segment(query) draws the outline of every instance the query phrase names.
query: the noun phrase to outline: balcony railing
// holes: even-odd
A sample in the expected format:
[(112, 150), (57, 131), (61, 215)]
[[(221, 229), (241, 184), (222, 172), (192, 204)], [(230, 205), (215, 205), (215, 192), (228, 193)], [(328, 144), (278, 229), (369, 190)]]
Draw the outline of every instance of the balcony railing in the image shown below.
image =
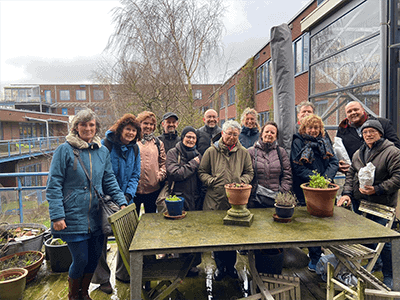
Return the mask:
[(51, 150), (55, 150), (59, 145), (65, 142), (65, 136), (61, 136), (59, 137), (41, 137), (25, 139), (13, 140), (4, 140), (0, 141), (0, 158), (12, 157), (13, 156), (18, 156), (26, 154), (31, 154), (43, 152), (47, 152)]

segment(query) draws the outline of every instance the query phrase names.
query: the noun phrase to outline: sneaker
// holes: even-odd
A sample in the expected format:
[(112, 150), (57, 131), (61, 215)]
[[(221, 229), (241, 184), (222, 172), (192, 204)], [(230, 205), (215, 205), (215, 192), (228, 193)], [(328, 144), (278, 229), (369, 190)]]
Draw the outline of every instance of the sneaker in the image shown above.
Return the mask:
[(107, 283), (100, 284), (99, 289), (105, 293), (107, 294), (111, 294), (113, 291), (112, 287), (110, 283), (111, 282), (105, 282)]
[(393, 288), (393, 281), (392, 277), (384, 277), (383, 282), (386, 286), (392, 290)]
[(308, 270), (312, 272), (316, 272), (316, 264), (314, 264), (310, 261), (308, 265)]
[(216, 281), (220, 281), (227, 275), (226, 268), (219, 269), (217, 268), (214, 273), (214, 280)]

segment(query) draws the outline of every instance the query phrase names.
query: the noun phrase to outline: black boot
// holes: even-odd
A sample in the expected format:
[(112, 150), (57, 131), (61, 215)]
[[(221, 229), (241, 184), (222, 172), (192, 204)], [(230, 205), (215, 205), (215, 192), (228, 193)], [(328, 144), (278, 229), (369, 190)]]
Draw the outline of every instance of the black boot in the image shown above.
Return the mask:
[(69, 289), (68, 296), (68, 300), (79, 300), (80, 298), (79, 292), (82, 278), (74, 279), (68, 277)]
[(92, 276), (93, 278), (93, 273), (87, 273), (83, 275), (81, 283), (81, 288), (80, 295), (82, 300), (92, 300), (94, 299), (90, 298), (88, 290), (91, 282)]

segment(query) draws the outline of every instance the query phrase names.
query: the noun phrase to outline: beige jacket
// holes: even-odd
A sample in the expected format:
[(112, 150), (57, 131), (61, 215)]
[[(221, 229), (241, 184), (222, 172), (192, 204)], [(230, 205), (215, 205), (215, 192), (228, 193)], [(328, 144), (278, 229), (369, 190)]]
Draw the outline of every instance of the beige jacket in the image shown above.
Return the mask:
[(154, 139), (153, 140), (144, 142), (146, 143), (144, 144), (140, 141), (137, 142), (140, 150), (141, 166), (141, 173), (137, 189), (137, 194), (148, 194), (156, 191), (160, 189), (160, 183), (166, 179), (166, 169), (165, 165), (166, 159), (166, 155), (164, 145), (162, 141), (160, 141), (160, 151), (159, 151)]

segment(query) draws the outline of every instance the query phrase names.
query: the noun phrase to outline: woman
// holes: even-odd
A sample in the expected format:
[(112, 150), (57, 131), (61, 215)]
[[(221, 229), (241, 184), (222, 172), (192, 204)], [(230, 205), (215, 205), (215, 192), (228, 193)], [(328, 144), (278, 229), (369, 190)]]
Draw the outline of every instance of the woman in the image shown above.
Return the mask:
[[(199, 206), (200, 192), (201, 183), (199, 181), (197, 174), (202, 155), (196, 150), (197, 135), (196, 131), (192, 126), (187, 126), (182, 130), (181, 137), (181, 142), (178, 142), (177, 145), (168, 152), (166, 162), (167, 178), (170, 188), (173, 181), (174, 185), (173, 194), (184, 198), (184, 211), (201, 210)], [(196, 253), (194, 265), (189, 271), (188, 276), (190, 277), (198, 275), (199, 270), (196, 266), (201, 263), (201, 253)]]
[[(118, 184), (125, 196), (126, 200), (129, 204), (133, 203), (133, 197), (135, 196), (140, 175), (140, 157), (139, 148), (137, 144), (137, 137), (140, 136), (141, 130), (140, 125), (135, 116), (131, 114), (126, 114), (116, 122), (106, 133), (106, 137), (102, 140), (102, 144), (109, 150), (113, 171), (116, 177)], [(100, 290), (108, 294), (112, 294), (112, 288), (110, 282), (110, 270), (107, 264), (106, 256), (107, 250), (107, 238), (105, 238), (102, 254), (91, 283), (100, 284)], [(124, 282), (129, 281), (129, 275), (119, 254), (117, 257), (116, 278)]]
[[(249, 149), (248, 151), (251, 157), (253, 166), (255, 172), (252, 184), (253, 188), (253, 196), (258, 184), (273, 191), (274, 192), (283, 192), (283, 193), (291, 191), (292, 185), (292, 173), (289, 158), (284, 148), (277, 145), (278, 130), (276, 122), (266, 122), (261, 130), (261, 136), (254, 146)], [(270, 205), (265, 204), (263, 205), (255, 201), (255, 197), (251, 197), (247, 206), (252, 208), (269, 207), (273, 207), (274, 201), (272, 198)]]
[(239, 136), (239, 140), (242, 145), (247, 149), (251, 147), (255, 144), (259, 138), (260, 134), (259, 129), (260, 131), (260, 127), (257, 121), (258, 115), (256, 109), (246, 108), (243, 112), (241, 116), (241, 123), (242, 127), (241, 132)]
[[(302, 206), (305, 206), (305, 199), (300, 185), (309, 181), (311, 175), (313, 175), (313, 169), (333, 182), (333, 180), (338, 170), (338, 161), (334, 154), (333, 150), (329, 141), (325, 136), (324, 125), (321, 118), (315, 115), (309, 115), (302, 120), (298, 133), (293, 136), (290, 156), (293, 175), (293, 189), (296, 196)], [(316, 265), (321, 255), (321, 247), (309, 247), (309, 253), (310, 261), (308, 267), (310, 271), (315, 271)]]
[[(72, 121), (71, 131), (66, 138), (66, 142), (58, 147), (54, 154), (51, 164), (47, 183), (46, 198), (49, 204), (49, 210), (51, 221), (52, 234), (67, 242), (73, 260), (69, 270), (69, 288), (68, 299), (90, 299), (88, 292), (89, 285), (101, 254), (104, 237), (101, 228), (101, 220), (99, 206), (99, 200), (96, 195), (95, 189), (100, 193), (110, 195), (123, 209), (127, 204), (124, 195), (120, 189), (113, 173), (109, 153), (106, 148), (101, 146), (98, 134), (100, 127), (98, 118), (93, 111), (88, 109), (78, 112)], [(89, 181), (80, 163), (78, 157), (74, 155), (74, 151), (78, 152), (92, 182)]]
[(161, 184), (166, 178), (166, 170), (165, 166), (166, 156), (164, 145), (158, 138), (153, 135), (156, 127), (156, 117), (154, 113), (148, 111), (144, 111), (137, 116), (137, 120), (140, 124), (141, 130), (141, 139), (138, 143), (140, 149), (141, 159), (141, 172), (136, 194), (134, 200), (137, 212), (139, 214), (141, 205), (143, 202), (146, 213), (153, 213), (157, 210), (156, 201), (161, 188)]
[[(352, 202), (355, 213), (359, 213), (358, 207), (361, 200), (393, 207), (397, 206), (398, 191), (400, 187), (400, 150), (391, 142), (383, 137), (385, 132), (379, 120), (367, 120), (361, 127), (361, 132), (365, 143), (354, 154), (352, 158), (352, 163), (349, 170), (346, 174), (346, 178), (343, 190), (342, 195), (337, 204), (339, 206), (344, 205), (349, 206)], [(385, 243), (380, 256), (382, 263), (383, 283), (392, 289), (393, 285), (391, 243)], [(372, 185), (366, 185), (361, 189), (358, 175), (361, 168), (365, 167), (368, 163), (372, 163), (375, 167), (374, 176)], [(388, 220), (367, 214), (367, 217), (374, 221), (385, 226)]]

